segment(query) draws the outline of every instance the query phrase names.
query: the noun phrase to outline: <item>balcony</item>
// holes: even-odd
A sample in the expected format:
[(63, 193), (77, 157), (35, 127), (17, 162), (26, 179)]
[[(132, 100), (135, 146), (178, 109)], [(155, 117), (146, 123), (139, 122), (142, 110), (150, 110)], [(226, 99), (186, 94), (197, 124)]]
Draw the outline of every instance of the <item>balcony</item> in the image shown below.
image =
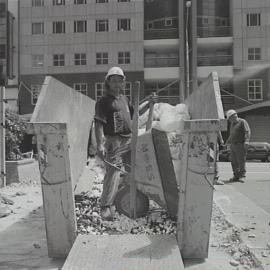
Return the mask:
[(144, 38), (145, 40), (160, 39), (178, 39), (179, 33), (177, 32), (179, 32), (177, 28), (167, 28), (165, 29), (156, 29), (144, 30)]
[(228, 37), (232, 36), (232, 27), (230, 26), (208, 26), (206, 27), (197, 27), (197, 37), (201, 38), (216, 37)]
[(144, 65), (146, 68), (151, 67), (177, 67), (179, 64), (179, 58), (177, 57), (150, 57), (146, 56), (144, 60)]
[(197, 61), (197, 65), (200, 66), (232, 66), (233, 64), (233, 56), (231, 55), (206, 55), (204, 56), (198, 56)]

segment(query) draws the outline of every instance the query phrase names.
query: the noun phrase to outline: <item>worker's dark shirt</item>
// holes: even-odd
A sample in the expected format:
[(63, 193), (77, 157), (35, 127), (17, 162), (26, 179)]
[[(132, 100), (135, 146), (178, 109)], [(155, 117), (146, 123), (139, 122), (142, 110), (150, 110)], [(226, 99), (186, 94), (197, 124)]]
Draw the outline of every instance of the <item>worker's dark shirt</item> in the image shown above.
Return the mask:
[(241, 118), (238, 118), (238, 122), (236, 123), (231, 123), (230, 128), (230, 135), (228, 139), (228, 143), (233, 143), (231, 144), (240, 143), (249, 142), (251, 133), (250, 134), (250, 129), (248, 124), (246, 120)]
[(133, 113), (133, 108), (129, 101), (127, 97), (121, 94), (117, 97), (111, 95), (107, 95), (100, 98), (97, 102), (95, 108), (95, 120), (103, 123), (103, 131), (105, 136), (108, 135), (112, 136), (117, 135), (123, 136), (128, 137), (126, 136), (131, 136), (131, 120)]

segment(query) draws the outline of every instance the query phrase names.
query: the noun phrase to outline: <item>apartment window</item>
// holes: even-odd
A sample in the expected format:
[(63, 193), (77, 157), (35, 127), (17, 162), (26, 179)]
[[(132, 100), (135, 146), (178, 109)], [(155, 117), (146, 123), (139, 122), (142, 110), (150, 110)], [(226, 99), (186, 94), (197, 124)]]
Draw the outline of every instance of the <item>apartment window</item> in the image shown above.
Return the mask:
[(118, 64), (130, 64), (130, 52), (119, 52), (118, 55)]
[(126, 82), (125, 85), (124, 91), (124, 95), (126, 95), (129, 99), (130, 101), (131, 99), (131, 94), (132, 86), (131, 82)]
[(165, 19), (165, 26), (172, 26), (173, 24), (173, 23), (172, 19)]
[(65, 0), (53, 0), (53, 5), (65, 5)]
[(32, 0), (32, 7), (39, 7), (44, 6), (44, 0)]
[(100, 99), (104, 94), (105, 90), (104, 83), (95, 83), (95, 92), (96, 100)]
[(96, 3), (108, 3), (108, 0), (96, 0)]
[(99, 65), (104, 64), (108, 64), (108, 53), (106, 52), (98, 52), (100, 53), (96, 53), (96, 64)]
[(107, 32), (109, 29), (108, 25), (108, 21), (107, 19), (104, 19), (100, 20), (96, 20), (96, 32)]
[(77, 33), (87, 32), (87, 21), (85, 20), (81, 20), (79, 21), (74, 21), (74, 32)]
[(130, 26), (130, 19), (118, 19), (118, 31), (129, 31), (131, 29)]
[(74, 0), (74, 4), (77, 5), (82, 4), (86, 4), (86, 0)]
[(63, 54), (56, 54), (54, 55), (53, 56), (53, 66), (64, 66), (65, 64), (65, 55)]
[(44, 23), (42, 22), (38, 22), (36, 23), (32, 23), (32, 35), (43, 34), (44, 34)]
[(42, 85), (32, 85), (30, 86), (31, 92), (31, 104), (34, 105), (36, 104), (42, 87)]
[(75, 54), (74, 55), (74, 64), (77, 65), (86, 65), (86, 54), (84, 53), (77, 53)]
[(87, 83), (74, 83), (73, 87), (74, 89), (75, 90), (85, 95), (89, 94), (88, 93), (87, 88)]
[(53, 22), (53, 32), (54, 34), (65, 33), (65, 22), (63, 21), (55, 21), (57, 22)]
[(32, 67), (43, 67), (44, 65), (44, 55), (32, 55)]
[(263, 87), (262, 80), (260, 79), (251, 79), (249, 80), (248, 81), (248, 100), (255, 101), (259, 101), (263, 100), (263, 90), (262, 85)]
[(130, 0), (118, 0), (118, 2), (130, 2)]
[(261, 48), (248, 48), (248, 60), (261, 60)]
[(261, 24), (261, 14), (259, 13), (250, 13), (248, 14), (247, 15), (247, 26), (260, 26)]

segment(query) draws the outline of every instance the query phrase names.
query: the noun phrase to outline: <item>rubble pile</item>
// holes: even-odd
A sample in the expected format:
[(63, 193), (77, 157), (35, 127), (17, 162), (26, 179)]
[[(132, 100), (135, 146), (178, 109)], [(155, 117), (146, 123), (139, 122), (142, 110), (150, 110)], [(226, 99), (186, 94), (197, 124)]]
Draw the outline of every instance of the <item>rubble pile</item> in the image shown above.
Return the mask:
[(213, 207), (212, 223), (214, 227), (216, 232), (221, 236), (218, 237), (214, 237), (216, 243), (211, 244), (212, 247), (218, 247), (225, 250), (232, 258), (230, 261), (231, 266), (240, 267), (244, 269), (251, 269), (260, 268), (260, 264), (253, 254), (251, 253), (249, 248), (245, 245), (243, 243), (240, 236), (241, 234), (241, 230), (237, 228), (228, 222), (225, 218), (223, 214), (215, 204)]
[(161, 208), (154, 202), (150, 200), (150, 209), (149, 214), (145, 217), (134, 220), (115, 212), (114, 221), (103, 221), (100, 215), (100, 205), (99, 200), (102, 190), (102, 185), (104, 170), (103, 165), (97, 161), (99, 160), (92, 159), (89, 166), (91, 167), (95, 174), (95, 180), (91, 192), (83, 193), (75, 196), (76, 212), (77, 225), (79, 234), (94, 234), (98, 235), (111, 234), (121, 234), (125, 233), (138, 234), (176, 234), (176, 222), (170, 218), (165, 210)]

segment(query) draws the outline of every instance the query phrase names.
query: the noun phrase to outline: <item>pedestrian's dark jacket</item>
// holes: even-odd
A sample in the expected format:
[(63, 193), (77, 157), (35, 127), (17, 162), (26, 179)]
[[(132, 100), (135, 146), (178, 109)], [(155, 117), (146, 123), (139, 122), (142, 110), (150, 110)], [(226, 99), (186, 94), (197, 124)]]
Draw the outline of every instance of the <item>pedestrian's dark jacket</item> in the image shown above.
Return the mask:
[(251, 134), (250, 128), (246, 120), (241, 118), (238, 118), (238, 122), (236, 123), (231, 123), (229, 129), (229, 137), (227, 141), (227, 143), (234, 144), (238, 143), (242, 143), (249, 142)]

